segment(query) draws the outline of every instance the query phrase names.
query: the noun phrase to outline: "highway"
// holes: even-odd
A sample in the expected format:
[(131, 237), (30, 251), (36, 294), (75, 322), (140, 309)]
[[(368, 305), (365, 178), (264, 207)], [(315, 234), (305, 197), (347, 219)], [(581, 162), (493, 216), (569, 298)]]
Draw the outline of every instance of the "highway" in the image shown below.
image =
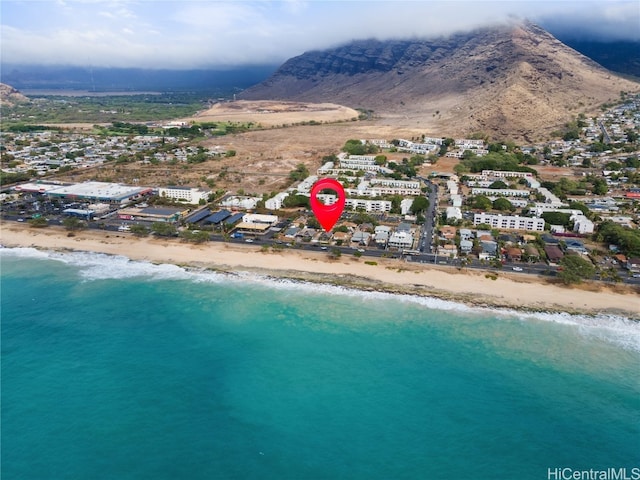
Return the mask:
[[(296, 249), (310, 251), (326, 251), (328, 255), (333, 251), (338, 251), (343, 255), (352, 255), (356, 254), (371, 258), (391, 258), (419, 264), (431, 264), (459, 269), (471, 269), (492, 272), (502, 271), (518, 275), (535, 275), (555, 277), (559, 268), (542, 263), (504, 263), (499, 267), (489, 265), (476, 259), (465, 261), (459, 258), (453, 259), (430, 252), (433, 232), (433, 215), (427, 215), (431, 222), (425, 222), (421, 230), (422, 240), (425, 246), (421, 247), (422, 253), (417, 255), (403, 255), (402, 252), (392, 251), (376, 248), (357, 249), (349, 246), (322, 246), (316, 243), (289, 243), (273, 239), (274, 232), (270, 232), (264, 237), (250, 237), (250, 245), (259, 246), (265, 245), (288, 249)], [(224, 242), (247, 245), (247, 238), (226, 238), (221, 234), (210, 234), (210, 242)], [(622, 282), (629, 285), (640, 286), (640, 278), (628, 276), (626, 271), (619, 267), (619, 274)], [(96, 222), (89, 222), (89, 228), (118, 232), (118, 225), (117, 224), (101, 225)], [(2, 217), (4, 221), (26, 222), (25, 216), (7, 214), (3, 212)], [(430, 206), (435, 205), (437, 192), (433, 189), (429, 192)], [(61, 226), (62, 221), (56, 218), (47, 220), (50, 226)], [(134, 235), (127, 232), (119, 232), (126, 235)], [(595, 277), (591, 280), (602, 281)]]

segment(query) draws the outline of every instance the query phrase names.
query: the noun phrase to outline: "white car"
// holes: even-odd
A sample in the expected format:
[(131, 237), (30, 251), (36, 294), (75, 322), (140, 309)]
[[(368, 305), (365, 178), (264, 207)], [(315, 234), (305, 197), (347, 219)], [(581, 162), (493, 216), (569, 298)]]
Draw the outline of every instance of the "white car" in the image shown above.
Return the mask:
[(514, 266), (516, 267), (511, 268), (513, 269), (513, 271), (521, 272), (524, 270), (520, 267)]

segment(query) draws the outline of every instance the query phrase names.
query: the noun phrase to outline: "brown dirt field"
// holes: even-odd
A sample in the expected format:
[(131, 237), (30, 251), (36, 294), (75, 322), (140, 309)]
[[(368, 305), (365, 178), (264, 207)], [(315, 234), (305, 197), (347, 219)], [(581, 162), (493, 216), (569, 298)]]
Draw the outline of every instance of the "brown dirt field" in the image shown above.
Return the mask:
[[(339, 153), (347, 139), (371, 139), (416, 138), (421, 135), (432, 136), (453, 135), (448, 131), (431, 131), (407, 121), (390, 122), (388, 116), (362, 121), (350, 121), (359, 114), (354, 110), (332, 104), (316, 104), (288, 102), (238, 101), (217, 105), (195, 117), (187, 118), (182, 121), (226, 121), (259, 123), (263, 129), (204, 140), (200, 145), (237, 151), (235, 157), (213, 159), (201, 164), (157, 165), (128, 164), (77, 171), (57, 179), (73, 181), (95, 180), (157, 186), (169, 184), (207, 187), (207, 179), (215, 182), (214, 189), (260, 195), (280, 191), (291, 185), (287, 174), (302, 162), (312, 174), (323, 162), (323, 157)], [(432, 171), (452, 173), (459, 160), (454, 158), (440, 158), (436, 165), (424, 165), (419, 172), (428, 176)], [(570, 169), (535, 165), (542, 179), (556, 179), (560, 176), (572, 176)], [(411, 155), (405, 153), (386, 154), (390, 160), (399, 161)], [(299, 125), (312, 120), (323, 123), (315, 125)], [(85, 125), (73, 124), (77, 128)], [(293, 125), (285, 128), (282, 124)]]
[(264, 101), (240, 101), (220, 103), (194, 116), (182, 120), (189, 122), (219, 121), (252, 122), (265, 127), (270, 127), (295, 124), (312, 121), (320, 123), (330, 123), (357, 119), (359, 114), (356, 110), (339, 105), (328, 103), (315, 104), (311, 103)]
[[(220, 112), (215, 121), (230, 120), (238, 122), (255, 121), (251, 118), (267, 118), (277, 126), (283, 123), (298, 124), (287, 128), (273, 127), (204, 140), (200, 144), (206, 147), (219, 146), (225, 150), (236, 150), (236, 156), (210, 160), (201, 164), (156, 165), (128, 164), (77, 171), (65, 176), (56, 176), (60, 180), (79, 181), (94, 180), (156, 186), (170, 184), (206, 187), (206, 180), (211, 179), (215, 181), (214, 189), (223, 189), (234, 193), (241, 189), (248, 194), (261, 194), (279, 191), (291, 185), (287, 174), (302, 162), (312, 174), (322, 165), (324, 156), (339, 153), (347, 139), (410, 138), (420, 135), (434, 135), (434, 132), (382, 124), (378, 120), (364, 121), (351, 121), (352, 111), (357, 118), (357, 112), (344, 107), (334, 108), (321, 104), (317, 107), (312, 104), (284, 104), (283, 111), (275, 113), (252, 113), (268, 104), (271, 110), (277, 110), (277, 102), (243, 102), (243, 110), (227, 117)], [(325, 112), (329, 115), (336, 115), (331, 122), (314, 125), (298, 125), (302, 122), (320, 119), (317, 112)], [(197, 116), (191, 120), (204, 121), (214, 120), (212, 116)], [(409, 154), (388, 154), (390, 159), (400, 160)], [(335, 120), (344, 113), (348, 121)], [(264, 127), (266, 122), (261, 120), (260, 124)]]

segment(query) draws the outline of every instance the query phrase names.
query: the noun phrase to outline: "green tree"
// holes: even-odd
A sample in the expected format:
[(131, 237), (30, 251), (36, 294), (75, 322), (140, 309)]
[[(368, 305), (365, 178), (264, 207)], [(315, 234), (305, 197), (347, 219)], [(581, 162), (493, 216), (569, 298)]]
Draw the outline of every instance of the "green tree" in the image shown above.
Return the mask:
[(507, 189), (508, 187), (508, 185), (504, 182), (500, 180), (496, 180), (490, 184), (488, 188), (493, 189)]
[(180, 234), (180, 236), (183, 240), (194, 243), (203, 243), (209, 240), (209, 232), (203, 231), (183, 230)]
[(606, 181), (601, 178), (597, 177), (592, 180), (592, 190), (593, 194), (598, 195), (606, 195), (608, 191), (608, 187)]
[(152, 233), (159, 236), (173, 236), (177, 235), (177, 230), (176, 226), (170, 223), (166, 222), (154, 222), (151, 227)]
[(309, 197), (303, 196), (305, 195), (296, 194), (294, 195), (290, 195), (286, 197), (283, 201), (283, 206), (286, 208), (300, 208), (298, 207), (310, 208), (310, 201)]
[(545, 221), (547, 223), (552, 225), (556, 225), (569, 226), (570, 220), (570, 215), (569, 213), (549, 211), (550, 212), (544, 212), (541, 216)]
[(305, 165), (301, 163), (299, 163), (294, 170), (292, 170), (289, 174), (289, 179), (293, 181), (301, 181), (308, 177), (309, 175), (309, 171)]
[(78, 218), (74, 217), (68, 217), (63, 220), (63, 226), (69, 231), (73, 231), (80, 230), (86, 228), (86, 223)]
[(427, 198), (423, 196), (419, 196), (414, 199), (410, 208), (411, 212), (416, 215), (425, 211), (429, 208), (429, 202)]
[(566, 284), (572, 284), (581, 283), (582, 281), (593, 277), (595, 273), (595, 267), (590, 261), (583, 258), (579, 255), (574, 254), (570, 254), (564, 256), (560, 262), (562, 268), (559, 272), (559, 278)]
[(493, 202), (492, 207), (497, 210), (502, 211), (515, 211), (515, 208), (510, 201), (505, 198), (500, 197), (502, 198), (498, 198)]
[(150, 232), (149, 228), (143, 225), (138, 224), (134, 224), (130, 226), (130, 232), (136, 236), (140, 237), (144, 237), (148, 236)]
[(589, 214), (590, 212), (589, 208), (583, 203), (581, 202), (576, 201), (572, 201), (569, 205), (570, 210), (571, 209), (580, 210), (585, 216)]
[(485, 210), (489, 210), (491, 209), (493, 205), (490, 199), (486, 196), (482, 195), (479, 195), (473, 198), (473, 200), (472, 205), (474, 209)]
[(33, 218), (29, 220), (29, 223), (31, 227), (36, 228), (40, 228), (47, 227), (48, 225), (47, 219), (41, 216), (39, 217)]

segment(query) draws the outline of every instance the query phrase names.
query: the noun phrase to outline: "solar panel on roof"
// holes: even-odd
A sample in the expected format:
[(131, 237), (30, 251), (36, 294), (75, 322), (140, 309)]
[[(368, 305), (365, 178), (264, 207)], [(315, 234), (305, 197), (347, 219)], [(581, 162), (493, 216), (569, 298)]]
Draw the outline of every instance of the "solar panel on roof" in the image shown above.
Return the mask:
[(237, 213), (226, 219), (225, 223), (230, 225), (235, 223), (241, 220), (244, 216), (244, 214), (242, 213)]
[(206, 217), (205, 223), (212, 223), (217, 224), (221, 222), (230, 216), (232, 216), (230, 212), (226, 210), (222, 210), (214, 213), (207, 218)]
[(205, 218), (211, 215), (211, 211), (208, 209), (203, 209), (193, 214), (186, 219), (187, 224), (188, 223), (196, 223)]

